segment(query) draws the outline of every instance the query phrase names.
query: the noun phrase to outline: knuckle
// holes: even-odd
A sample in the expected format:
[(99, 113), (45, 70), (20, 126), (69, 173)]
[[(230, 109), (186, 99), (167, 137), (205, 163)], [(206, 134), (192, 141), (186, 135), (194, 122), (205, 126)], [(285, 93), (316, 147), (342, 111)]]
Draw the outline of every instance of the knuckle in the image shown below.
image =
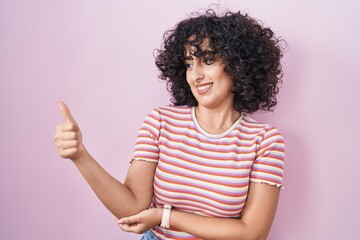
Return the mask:
[(69, 121), (68, 126), (70, 130), (74, 130), (74, 131), (78, 130), (77, 124), (73, 123), (74, 122), (70, 122)]
[(60, 132), (57, 128), (56, 130), (53, 137), (55, 138), (53, 139), (58, 139), (59, 137)]
[(76, 140), (80, 137), (78, 137), (78, 133), (76, 132), (72, 132), (71, 136), (72, 138), (72, 139)]
[(74, 139), (78, 139), (78, 133), (75, 131), (73, 131), (72, 134), (72, 138)]
[(58, 141), (56, 141), (56, 146), (59, 150), (62, 146), (62, 142)]
[(71, 122), (70, 123), (69, 121), (68, 126), (70, 129), (74, 129), (75, 128), (75, 124)]
[(68, 157), (67, 156), (67, 154), (63, 151), (59, 151), (59, 155), (64, 158)]

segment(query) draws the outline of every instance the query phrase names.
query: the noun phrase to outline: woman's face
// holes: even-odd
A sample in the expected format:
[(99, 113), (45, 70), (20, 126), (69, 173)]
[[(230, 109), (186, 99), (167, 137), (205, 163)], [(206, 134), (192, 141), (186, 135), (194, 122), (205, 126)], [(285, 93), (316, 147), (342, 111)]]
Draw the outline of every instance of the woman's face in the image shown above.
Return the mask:
[(186, 52), (185, 60), (186, 72), (186, 78), (192, 92), (198, 103), (199, 107), (204, 107), (213, 109), (227, 107), (233, 107), (233, 100), (234, 96), (232, 92), (233, 82), (229, 74), (224, 71), (225, 65), (222, 59), (217, 58), (212, 54), (206, 54), (206, 51), (212, 52), (209, 48), (207, 39), (204, 40), (201, 46), (203, 52), (205, 52), (202, 57), (198, 58), (193, 55), (195, 50), (193, 46), (188, 46), (185, 48)]

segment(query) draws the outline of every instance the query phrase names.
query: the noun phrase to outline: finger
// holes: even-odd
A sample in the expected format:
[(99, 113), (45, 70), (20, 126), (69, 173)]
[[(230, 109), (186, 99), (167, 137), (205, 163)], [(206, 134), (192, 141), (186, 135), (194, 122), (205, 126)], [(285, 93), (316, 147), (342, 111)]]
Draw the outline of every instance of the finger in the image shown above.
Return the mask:
[(79, 129), (76, 123), (71, 122), (67, 121), (66, 122), (60, 125), (59, 126), (59, 130), (62, 131), (78, 131)]
[(118, 219), (117, 222), (119, 224), (131, 224), (130, 219), (130, 217), (123, 217), (125, 218)]
[(137, 223), (141, 220), (139, 219), (138, 219), (137, 215), (135, 215), (131, 216), (122, 218), (117, 221), (118, 224), (123, 224), (132, 225)]
[(58, 104), (59, 109), (61, 113), (65, 120), (70, 121), (68, 122), (76, 123), (75, 119), (73, 117), (69, 109), (65, 103), (61, 101), (59, 101)]
[(60, 151), (59, 153), (61, 157), (66, 158), (70, 158), (74, 156), (76, 156), (74, 155), (78, 152), (78, 148), (68, 148), (70, 149), (65, 149)]
[(121, 229), (122, 230), (127, 232), (131, 232), (138, 233), (139, 231), (139, 227), (140, 225), (136, 223), (132, 225), (124, 224), (118, 224)]
[(68, 141), (60, 141), (56, 144), (58, 149), (62, 149), (63, 150), (73, 148), (77, 148), (79, 146), (79, 142), (76, 140), (70, 140)]
[(60, 124), (56, 126), (55, 131), (56, 134), (62, 134), (64, 132), (78, 132), (79, 130), (78, 126), (75, 124), (67, 121), (64, 123)]
[(133, 232), (131, 230), (131, 226), (124, 224), (119, 224), (120, 229), (127, 232)]
[(69, 132), (57, 132), (54, 137), (54, 140), (58, 141), (75, 140), (80, 140), (79, 137), (79, 133), (77, 132), (71, 131), (67, 131)]

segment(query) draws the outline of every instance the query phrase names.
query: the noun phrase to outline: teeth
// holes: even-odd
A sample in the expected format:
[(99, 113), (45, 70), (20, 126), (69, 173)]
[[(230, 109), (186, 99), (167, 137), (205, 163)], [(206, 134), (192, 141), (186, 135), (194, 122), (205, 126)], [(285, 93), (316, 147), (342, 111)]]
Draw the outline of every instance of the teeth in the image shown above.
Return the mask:
[(199, 86), (196, 88), (201, 91), (206, 89), (210, 87), (212, 84), (213, 83), (210, 83), (205, 85)]

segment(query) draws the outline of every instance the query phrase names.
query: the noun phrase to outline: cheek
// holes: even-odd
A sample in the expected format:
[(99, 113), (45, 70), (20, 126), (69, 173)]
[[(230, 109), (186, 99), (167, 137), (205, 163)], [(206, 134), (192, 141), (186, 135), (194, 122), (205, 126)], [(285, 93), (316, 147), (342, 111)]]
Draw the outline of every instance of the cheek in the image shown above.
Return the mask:
[(185, 76), (187, 84), (191, 87), (191, 84), (190, 75), (189, 71), (186, 71)]
[(223, 75), (222, 78), (222, 84), (225, 90), (226, 88), (226, 91), (232, 91), (233, 87), (233, 82), (231, 78), (229, 78), (231, 77), (227, 75)]

